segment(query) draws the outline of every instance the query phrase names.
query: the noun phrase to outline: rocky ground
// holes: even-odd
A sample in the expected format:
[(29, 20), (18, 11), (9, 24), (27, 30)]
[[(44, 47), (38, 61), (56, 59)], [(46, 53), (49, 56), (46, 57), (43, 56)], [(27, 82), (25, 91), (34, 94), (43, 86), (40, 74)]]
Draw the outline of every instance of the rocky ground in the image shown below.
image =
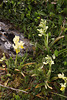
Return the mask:
[(18, 33), (20, 32), (15, 29), (11, 27), (13, 26), (10, 24), (5, 24), (4, 22), (0, 22), (0, 57), (1, 59), (2, 53), (6, 53), (9, 57), (10, 56), (13, 54), (15, 55), (15, 52), (12, 45), (13, 43), (13, 39), (15, 36), (16, 35), (20, 37), (20, 41), (21, 39), (24, 43), (24, 49), (20, 51), (22, 52), (19, 53), (19, 55), (23, 56), (24, 53), (27, 52), (29, 53), (33, 51), (32, 47), (34, 46), (32, 44), (28, 39), (24, 38), (24, 37), (23, 33)]

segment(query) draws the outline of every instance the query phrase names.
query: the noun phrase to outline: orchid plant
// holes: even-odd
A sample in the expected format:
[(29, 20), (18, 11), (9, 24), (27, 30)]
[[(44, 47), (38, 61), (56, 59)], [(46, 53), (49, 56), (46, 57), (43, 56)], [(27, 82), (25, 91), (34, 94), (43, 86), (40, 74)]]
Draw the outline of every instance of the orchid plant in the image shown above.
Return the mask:
[(54, 60), (52, 59), (55, 59), (55, 56), (54, 53), (52, 57), (48, 55), (44, 58), (43, 59), (43, 63), (42, 61), (43, 65), (37, 70), (39, 70), (43, 69), (44, 65), (46, 66), (47, 64), (49, 67), (48, 71), (45, 75), (46, 79), (45, 80), (45, 89), (49, 88), (52, 89), (52, 87), (50, 87), (48, 83), (50, 79), (52, 68), (53, 63), (54, 65)]
[[(40, 36), (41, 37), (44, 36), (44, 44), (45, 44), (45, 46), (48, 52), (48, 54), (49, 54), (49, 46), (48, 46), (48, 33), (47, 33), (48, 26), (46, 25), (46, 20), (43, 19), (42, 18), (38, 28), (39, 27), (40, 29), (37, 29), (37, 31), (39, 31), (39, 33), (38, 36)], [(47, 57), (43, 58), (43, 66), (42, 67), (45, 65), (47, 65), (48, 64), (49, 65), (49, 69), (46, 75), (47, 78), (45, 82), (45, 87), (47, 89), (48, 86), (51, 89), (53, 88), (48, 85), (48, 82), (50, 78), (50, 75), (51, 75), (51, 68), (54, 63), (53, 59), (55, 59), (55, 55), (53, 54), (53, 56), (51, 57), (49, 55), (47, 55)], [(52, 59), (52, 58), (54, 58)]]
[(40, 29), (37, 29), (37, 31), (39, 31), (38, 37), (39, 36), (40, 37), (44, 36), (44, 43), (47, 50), (49, 53), (48, 41), (48, 33), (46, 33), (48, 28), (48, 26), (46, 26), (46, 20), (42, 19), (41, 20), (41, 21), (39, 25)]
[(64, 76), (64, 73), (60, 74), (62, 73), (58, 74), (58, 78), (65, 80), (64, 81), (64, 83), (60, 83), (61, 87), (60, 90), (64, 92), (67, 84), (67, 77)]
[(21, 49), (25, 48), (22, 46), (24, 45), (23, 41), (19, 41), (19, 36), (15, 36), (13, 40), (13, 43), (14, 41), (13, 47), (16, 52), (16, 53), (15, 65), (17, 65), (17, 56), (20, 51), (20, 49)]
[[(15, 65), (17, 68), (17, 57), (19, 52), (21, 51), (19, 50), (24, 48), (23, 45), (24, 45), (23, 41), (19, 41), (19, 36), (15, 36), (13, 40), (14, 44), (12, 45), (14, 49), (16, 52)], [(4, 53), (3, 52), (3, 56), (0, 60), (0, 64), (2, 61), (6, 61), (5, 62), (8, 66), (8, 60), (6, 58)]]
[[(51, 89), (53, 88), (49, 86), (48, 83), (49, 80), (51, 75), (52, 68), (51, 68), (54, 63), (54, 61), (52, 60), (55, 59), (55, 55), (54, 54), (51, 58), (48, 54), (47, 57), (44, 58), (43, 64), (46, 65), (48, 64), (49, 65), (49, 69), (46, 75), (47, 77), (45, 87), (51, 88), (49, 89)], [(53, 56), (53, 59), (52, 58)], [(47, 89), (47, 88), (46, 88), (46, 89)]]

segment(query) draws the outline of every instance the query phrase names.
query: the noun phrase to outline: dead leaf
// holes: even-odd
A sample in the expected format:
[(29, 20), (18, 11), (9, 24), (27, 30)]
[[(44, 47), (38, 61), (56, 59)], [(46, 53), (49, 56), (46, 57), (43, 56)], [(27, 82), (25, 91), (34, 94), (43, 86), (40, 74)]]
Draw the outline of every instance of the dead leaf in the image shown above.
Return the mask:
[(23, 66), (32, 65), (30, 64), (35, 64), (35, 62), (31, 62), (33, 63), (28, 63), (23, 65)]
[(42, 96), (39, 96), (43, 93), (40, 93), (36, 95), (38, 97), (44, 99)]
[(23, 77), (25, 77), (24, 73), (17, 69), (14, 70), (20, 72)]
[(4, 86), (7, 86), (9, 79), (6, 81), (5, 80)]
[(38, 83), (35, 88), (39, 88), (40, 87)]

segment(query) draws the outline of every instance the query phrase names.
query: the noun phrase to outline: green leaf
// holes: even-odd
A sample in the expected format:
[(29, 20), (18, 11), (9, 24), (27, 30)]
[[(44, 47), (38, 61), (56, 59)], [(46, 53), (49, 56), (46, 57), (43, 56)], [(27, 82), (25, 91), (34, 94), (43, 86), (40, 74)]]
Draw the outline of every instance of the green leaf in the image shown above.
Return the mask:
[(55, 56), (58, 56), (58, 50), (55, 50), (54, 52)]
[(15, 95), (15, 99), (17, 100), (21, 100), (20, 99), (19, 95)]
[(63, 49), (59, 51), (58, 50), (58, 55), (63, 54), (61, 53), (67, 52), (67, 48), (66, 48), (64, 49)]
[(24, 13), (22, 13), (21, 16), (21, 20), (25, 19), (24, 18)]
[(67, 16), (67, 8), (64, 8), (63, 10), (64, 14), (66, 14)]

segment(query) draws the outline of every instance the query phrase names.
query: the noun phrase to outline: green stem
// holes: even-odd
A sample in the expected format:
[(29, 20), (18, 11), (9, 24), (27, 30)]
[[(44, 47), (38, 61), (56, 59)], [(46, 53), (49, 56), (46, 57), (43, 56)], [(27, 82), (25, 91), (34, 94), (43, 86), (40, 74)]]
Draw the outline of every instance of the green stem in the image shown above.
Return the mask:
[[(62, 95), (64, 95), (65, 91), (66, 90), (62, 91)], [(65, 100), (65, 98), (61, 97), (61, 100)]]
[(17, 58), (18, 54), (16, 54), (15, 64), (17, 67)]
[(45, 34), (44, 36), (44, 40), (45, 38), (44, 43), (46, 48), (48, 52), (49, 55), (49, 50), (48, 43), (48, 35), (46, 36)]
[(65, 98), (67, 98), (67, 96), (62, 95), (57, 93), (51, 92), (51, 93), (59, 96)]
[(47, 80), (49, 80), (51, 75), (51, 65), (49, 65), (49, 70), (47, 74), (47, 78), (48, 76)]

